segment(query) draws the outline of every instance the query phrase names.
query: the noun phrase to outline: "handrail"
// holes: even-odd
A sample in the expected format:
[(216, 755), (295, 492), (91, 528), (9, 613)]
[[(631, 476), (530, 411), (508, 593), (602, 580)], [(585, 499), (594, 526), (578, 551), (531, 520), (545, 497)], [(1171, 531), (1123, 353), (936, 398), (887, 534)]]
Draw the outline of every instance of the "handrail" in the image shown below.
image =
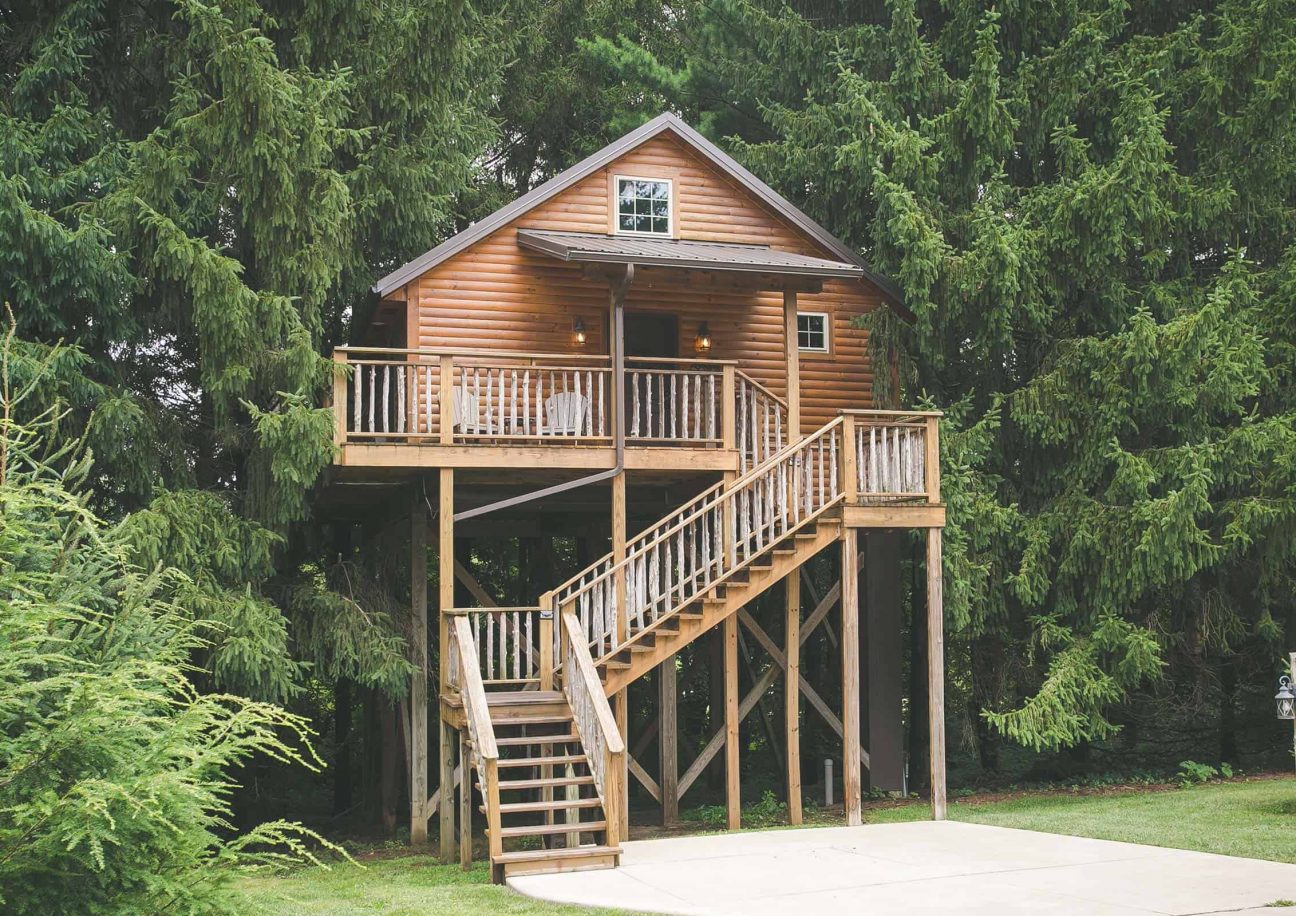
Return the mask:
[(618, 729), (579, 622), (573, 613), (561, 614), (562, 640), (564, 664), (563, 691), (572, 712), (573, 721), (585, 752), (589, 768), (604, 809), (607, 846), (617, 846), (624, 775), (625, 742)]
[(467, 617), (459, 615), (452, 620), (458, 652), (459, 678), (460, 691), (475, 758), (480, 769), (485, 761), (498, 759), (499, 753), (487, 703), (487, 698), (478, 664), (471, 629)]
[(600, 732), (610, 752), (617, 753), (625, 750), (624, 741), (618, 730), (613, 712), (604, 692), (594, 661), (583, 641), (578, 619), (573, 613), (567, 612), (561, 615), (565, 639), (572, 641), (574, 667), (564, 676), (564, 690), (573, 687), (578, 678), (590, 692), (593, 702), (593, 709)]
[(736, 375), (744, 380), (760, 392), (786, 409), (788, 405), (786, 399), (776, 394), (753, 377), (741, 369), (736, 369)]
[(617, 563), (585, 570), (589, 578), (559, 597), (559, 612), (575, 606), (588, 629), (586, 638), (600, 658), (618, 650), (632, 632), (644, 631), (747, 566), (767, 548), (845, 499), (847, 475), (838, 463), (848, 456), (842, 432), (846, 422), (840, 416), (811, 435), (787, 447), (722, 490), (689, 504), (689, 510), (673, 513), (652, 529), (652, 533)]

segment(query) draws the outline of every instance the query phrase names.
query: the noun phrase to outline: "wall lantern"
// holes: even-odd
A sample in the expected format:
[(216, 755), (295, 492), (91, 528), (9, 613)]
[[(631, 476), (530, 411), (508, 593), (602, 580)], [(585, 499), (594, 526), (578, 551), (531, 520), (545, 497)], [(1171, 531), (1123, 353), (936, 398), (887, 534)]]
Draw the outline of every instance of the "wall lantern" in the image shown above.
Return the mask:
[(585, 346), (587, 339), (586, 331), (583, 321), (579, 316), (573, 319), (573, 335), (574, 343), (578, 346)]
[(694, 342), (695, 350), (699, 353), (707, 353), (711, 350), (712, 344), (712, 340), (708, 322), (704, 321), (700, 325)]
[(1280, 677), (1278, 690), (1275, 696), (1277, 718), (1281, 720), (1296, 720), (1296, 693), (1288, 676)]

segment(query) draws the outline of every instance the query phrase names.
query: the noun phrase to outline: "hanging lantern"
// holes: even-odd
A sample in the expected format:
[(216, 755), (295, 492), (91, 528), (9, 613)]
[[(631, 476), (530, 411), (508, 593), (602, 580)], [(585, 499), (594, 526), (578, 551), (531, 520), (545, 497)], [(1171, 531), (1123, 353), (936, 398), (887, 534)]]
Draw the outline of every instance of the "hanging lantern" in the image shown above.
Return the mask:
[(1281, 720), (1296, 720), (1296, 692), (1293, 688), (1290, 679), (1286, 676), (1280, 677), (1278, 690), (1275, 696), (1277, 718)]
[(700, 325), (694, 342), (696, 352), (701, 353), (707, 353), (711, 350), (712, 344), (711, 335), (708, 322), (704, 321)]
[(576, 317), (573, 322), (573, 338), (575, 345), (581, 347), (585, 346), (587, 339), (586, 331), (583, 321), (580, 317)]

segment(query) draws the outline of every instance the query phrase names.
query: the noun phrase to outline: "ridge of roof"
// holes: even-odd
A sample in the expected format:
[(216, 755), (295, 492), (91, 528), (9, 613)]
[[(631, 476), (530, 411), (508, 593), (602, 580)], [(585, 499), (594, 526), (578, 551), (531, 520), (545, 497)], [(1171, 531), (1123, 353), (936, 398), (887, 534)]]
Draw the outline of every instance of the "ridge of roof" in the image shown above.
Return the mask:
[(861, 268), (863, 274), (908, 315), (901, 292), (894, 282), (873, 270), (862, 257), (673, 113), (664, 112), (647, 122), (421, 255), (383, 277), (371, 289), (380, 296), (384, 296), (613, 161), (625, 153), (667, 130), (672, 131), (699, 154), (732, 177), (747, 190), (806, 234), (844, 260)]

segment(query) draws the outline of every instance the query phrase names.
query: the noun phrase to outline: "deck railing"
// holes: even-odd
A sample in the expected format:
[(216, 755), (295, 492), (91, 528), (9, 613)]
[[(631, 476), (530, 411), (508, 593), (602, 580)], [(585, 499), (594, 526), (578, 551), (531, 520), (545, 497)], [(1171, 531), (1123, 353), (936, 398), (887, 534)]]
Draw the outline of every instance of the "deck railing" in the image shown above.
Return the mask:
[(621, 777), (625, 751), (624, 738), (620, 734), (578, 620), (571, 613), (562, 615), (560, 626), (563, 666), (562, 689), (572, 711), (574, 722), (587, 758), (590, 771), (606, 814), (607, 832), (606, 845), (617, 845), (621, 790), (625, 789)]
[[(451, 620), (448, 665), (453, 683), (457, 685), (463, 706), (471, 750), (472, 762), (478, 773), (483, 795), (486, 801), (488, 835), (492, 858), (502, 852), (499, 809), (498, 749), (482, 677), (480, 672), (474, 639), (467, 616), (459, 615)], [(465, 760), (463, 778), (464, 792), (468, 791), (471, 781)], [(441, 804), (450, 804), (450, 799), (443, 798)]]
[[(336, 443), (392, 443), (570, 445), (605, 445), (612, 442), (615, 395), (608, 356), (437, 349), (337, 348), (334, 360), (340, 366), (333, 386)], [(757, 460), (782, 440), (783, 403), (727, 361), (627, 358), (625, 379), (626, 439), (631, 446), (735, 447)]]

